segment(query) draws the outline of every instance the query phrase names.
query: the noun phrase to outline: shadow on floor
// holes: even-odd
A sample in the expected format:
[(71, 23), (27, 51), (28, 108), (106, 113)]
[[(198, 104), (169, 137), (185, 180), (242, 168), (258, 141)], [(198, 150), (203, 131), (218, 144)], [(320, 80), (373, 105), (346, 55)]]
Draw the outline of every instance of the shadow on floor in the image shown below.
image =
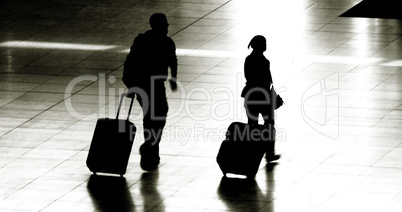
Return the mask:
[[(262, 209), (270, 212), (274, 211), (272, 203), (273, 197), (272, 193), (274, 189), (273, 180), (273, 174), (274, 168), (276, 164), (269, 164), (266, 166), (267, 184), (267, 189), (263, 191), (259, 186), (257, 182), (254, 179), (246, 178), (247, 179), (222, 177), (218, 189), (218, 193), (221, 198), (222, 202), (226, 205), (228, 211), (258, 211)], [(259, 174), (263, 174), (263, 170), (259, 170)]]
[(142, 196), (144, 205), (144, 207), (143, 211), (149, 211), (150, 209), (154, 209), (159, 212), (164, 212), (165, 210), (163, 203), (162, 205), (163, 200), (157, 188), (159, 176), (158, 170), (155, 171), (151, 173), (146, 173), (146, 172), (141, 175), (140, 188), (140, 192)]
[(107, 212), (111, 211), (116, 212), (128, 212), (135, 211), (135, 207), (133, 201), (133, 199), (127, 185), (126, 179), (122, 177), (92, 175), (89, 180), (87, 186), (88, 191), (93, 202), (94, 206), (98, 211), (103, 212)]
[(341, 17), (355, 17), (374, 18), (397, 19), (402, 19), (402, 13), (400, 9), (400, 0), (364, 0), (358, 4), (350, 9), (346, 12), (341, 15)]

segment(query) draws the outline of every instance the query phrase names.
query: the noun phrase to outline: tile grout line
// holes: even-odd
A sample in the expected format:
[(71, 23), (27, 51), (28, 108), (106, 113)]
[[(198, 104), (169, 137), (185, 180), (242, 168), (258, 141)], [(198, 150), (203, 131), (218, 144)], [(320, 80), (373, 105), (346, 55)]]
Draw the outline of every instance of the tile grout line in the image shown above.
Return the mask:
[(203, 19), (207, 16), (211, 14), (224, 6), (231, 2), (233, 0), (228, 0), (228, 1), (214, 9), (203, 16), (199, 18), (193, 22), (177, 31), (178, 32), (173, 33), (170, 37), (171, 37), (181, 32), (197, 22)]

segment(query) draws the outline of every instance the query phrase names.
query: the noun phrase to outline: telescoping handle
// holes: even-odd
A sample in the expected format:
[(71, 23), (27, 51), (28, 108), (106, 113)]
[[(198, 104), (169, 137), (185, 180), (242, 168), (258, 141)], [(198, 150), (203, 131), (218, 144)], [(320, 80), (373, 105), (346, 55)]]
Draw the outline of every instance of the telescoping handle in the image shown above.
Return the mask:
[(122, 94), (120, 100), (118, 110), (117, 112), (116, 119), (118, 119), (120, 111), (124, 97), (128, 97), (129, 94), (133, 94), (132, 97), (131, 96), (128, 98), (132, 98), (131, 99), (131, 101), (127, 117), (127, 120), (129, 120), (129, 118), (131, 111), (133, 103), (135, 97), (134, 93), (130, 92), (130, 90), (128, 91), (127, 92)]

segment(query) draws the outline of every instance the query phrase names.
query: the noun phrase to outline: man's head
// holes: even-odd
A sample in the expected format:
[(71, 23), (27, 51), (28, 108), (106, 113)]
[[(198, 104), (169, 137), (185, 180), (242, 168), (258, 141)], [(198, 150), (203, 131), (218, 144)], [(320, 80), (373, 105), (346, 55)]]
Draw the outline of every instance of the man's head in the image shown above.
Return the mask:
[(150, 17), (149, 22), (152, 29), (153, 30), (167, 34), (168, 32), (168, 25), (169, 27), (168, 21), (165, 14), (159, 13), (155, 13)]

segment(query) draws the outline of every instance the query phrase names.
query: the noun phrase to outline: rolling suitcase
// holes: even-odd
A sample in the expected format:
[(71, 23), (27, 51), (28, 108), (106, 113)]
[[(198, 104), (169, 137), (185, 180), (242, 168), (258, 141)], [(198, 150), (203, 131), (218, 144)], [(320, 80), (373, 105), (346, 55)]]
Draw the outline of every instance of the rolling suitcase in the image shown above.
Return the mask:
[(134, 97), (132, 97), (128, 113), (127, 119), (118, 119), (123, 100), (129, 93), (129, 92), (122, 94), (117, 113), (116, 119), (104, 118), (98, 119), (96, 125), (86, 162), (88, 169), (95, 174), (98, 172), (125, 175), (135, 135), (136, 131), (135, 125), (129, 121), (129, 117), (134, 99)]
[(273, 141), (274, 131), (273, 127), (270, 129), (261, 125), (251, 126), (247, 124), (238, 122), (233, 122), (228, 128), (225, 139), (221, 145), (216, 159), (219, 166), (225, 176), (229, 173), (247, 176), (249, 178), (253, 178), (257, 172), (264, 154), (270, 146), (270, 142)]

